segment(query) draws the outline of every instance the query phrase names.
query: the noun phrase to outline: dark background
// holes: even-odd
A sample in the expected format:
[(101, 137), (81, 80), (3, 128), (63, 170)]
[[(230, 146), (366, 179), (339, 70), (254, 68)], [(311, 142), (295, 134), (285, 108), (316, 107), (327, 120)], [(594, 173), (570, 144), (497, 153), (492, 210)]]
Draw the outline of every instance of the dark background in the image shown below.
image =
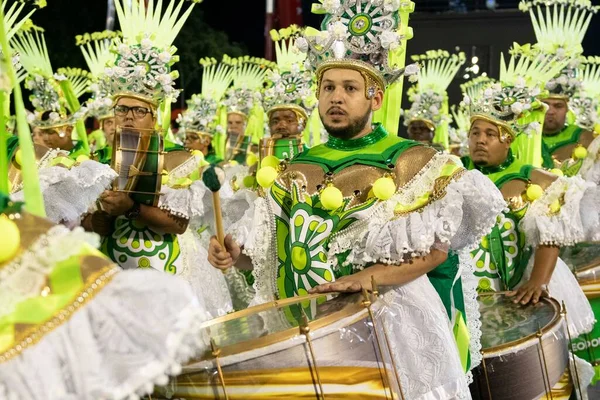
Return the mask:
[[(447, 0), (415, 0), (417, 10), (411, 17), (410, 23), (414, 31), (414, 38), (408, 42), (408, 54), (419, 54), (430, 49), (461, 50), (467, 54), (467, 68), (473, 55), (478, 56), (480, 70), (496, 78), (498, 74), (500, 51), (506, 52), (513, 42), (524, 43), (535, 41), (528, 15), (516, 10), (518, 1), (496, 0), (497, 6), (493, 12), (487, 9), (485, 0), (463, 1), (467, 12), (452, 12)], [(219, 58), (224, 54), (238, 56), (247, 54), (261, 57), (265, 55), (265, 0), (206, 0), (198, 4), (175, 42), (182, 61), (177, 66), (180, 72), (178, 87), (184, 89), (181, 101), (200, 90), (200, 73), (199, 58), (209, 56)], [(84, 60), (75, 44), (75, 34), (105, 30), (107, 6), (107, 0), (49, 0), (46, 8), (37, 11), (33, 17), (34, 23), (46, 29), (46, 34), (51, 60), (55, 69), (65, 66), (85, 68)], [(311, 0), (275, 0), (276, 9), (273, 27), (280, 28), (291, 20), (318, 27), (321, 17), (310, 13)], [(584, 42), (585, 55), (600, 55), (600, 17), (596, 14)], [(449, 91), (451, 104), (461, 99), (458, 85), (464, 81), (462, 70)]]

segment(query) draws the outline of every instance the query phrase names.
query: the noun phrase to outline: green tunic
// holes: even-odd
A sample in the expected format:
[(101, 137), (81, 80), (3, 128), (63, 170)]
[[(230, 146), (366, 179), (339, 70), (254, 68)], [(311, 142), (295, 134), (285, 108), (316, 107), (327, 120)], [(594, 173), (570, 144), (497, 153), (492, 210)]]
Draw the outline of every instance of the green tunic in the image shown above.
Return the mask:
[[(475, 274), (479, 281), (478, 292), (490, 292), (512, 290), (520, 283), (532, 254), (532, 247), (526, 246), (525, 235), (519, 228), (519, 223), (525, 214), (528, 207), (526, 202), (520, 209), (512, 209), (500, 216), (491, 233), (483, 237), (478, 248), (471, 253), (475, 263)], [(535, 167), (525, 164), (514, 158), (513, 154), (509, 151), (508, 159), (498, 167), (487, 168), (483, 167), (477, 168), (469, 157), (463, 157), (463, 163), (469, 169), (478, 169), (495, 183), (500, 190), (506, 183), (515, 180), (530, 181), (530, 176)]]
[[(568, 125), (556, 135), (543, 135), (542, 149), (543, 167), (549, 169), (555, 168), (555, 164), (552, 155), (557, 150), (565, 146), (575, 144), (579, 142), (581, 134), (583, 133), (583, 129), (575, 125)], [(569, 176), (575, 176), (581, 166), (580, 162), (575, 171), (564, 171)], [(573, 169), (572, 165), (569, 169)]]

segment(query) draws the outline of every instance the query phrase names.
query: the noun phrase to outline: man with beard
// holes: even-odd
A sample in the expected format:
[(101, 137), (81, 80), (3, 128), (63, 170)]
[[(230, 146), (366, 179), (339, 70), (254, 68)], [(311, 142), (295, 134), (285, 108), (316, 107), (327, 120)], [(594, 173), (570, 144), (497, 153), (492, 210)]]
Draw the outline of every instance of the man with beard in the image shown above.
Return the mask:
[[(382, 125), (373, 121), (373, 113), (382, 107), (386, 87), (402, 75), (402, 69), (388, 66), (388, 52), (379, 41), (379, 37), (397, 37), (394, 48), (401, 50), (400, 36), (394, 36), (397, 25), (391, 24), (383, 33), (374, 29), (365, 36), (375, 38), (371, 45), (358, 49), (351, 44), (356, 32), (342, 23), (342, 15), (356, 15), (362, 3), (342, 1), (340, 6), (323, 6), (326, 13), (322, 31), (312, 37), (309, 32), (296, 42), (297, 47), (308, 54), (308, 60), (316, 71), (319, 115), (329, 135), (328, 142), (303, 152), (290, 161), (280, 163), (277, 168), (263, 165), (256, 175), (264, 194), (255, 201), (252, 218), (244, 218), (233, 225), (222, 248), (214, 237), (209, 248), (209, 262), (217, 268), (253, 266), (256, 279), (256, 296), (252, 305), (314, 293), (355, 292), (371, 288), (372, 279), (385, 289), (384, 300), (390, 312), (383, 315), (406, 398), (428, 397), (453, 398), (468, 394), (464, 370), (475, 363), (476, 350), (475, 332), (470, 336), (462, 313), (453, 313), (450, 323), (447, 308), (426, 275), (445, 261), (449, 250), (460, 252), (475, 244), (493, 225), (504, 204), (496, 188), (479, 173), (465, 171), (456, 159), (415, 142), (389, 135)], [(464, 296), (458, 273), (447, 277), (442, 296), (446, 300), (459, 291), (459, 299), (471, 302), (466, 310), (476, 310), (474, 288), (465, 284), (464, 290), (474, 292)], [(390, 21), (407, 20), (410, 8), (388, 4), (384, 7), (372, 4), (372, 13)], [(314, 303), (308, 302), (297, 305), (295, 312), (314, 315)], [(465, 334), (458, 349), (449, 325)], [(381, 57), (373, 57), (358, 51), (374, 51)], [(316, 42), (330, 44), (331, 48), (322, 49)], [(417, 340), (425, 334), (428, 340)], [(464, 276), (472, 276), (470, 269)]]

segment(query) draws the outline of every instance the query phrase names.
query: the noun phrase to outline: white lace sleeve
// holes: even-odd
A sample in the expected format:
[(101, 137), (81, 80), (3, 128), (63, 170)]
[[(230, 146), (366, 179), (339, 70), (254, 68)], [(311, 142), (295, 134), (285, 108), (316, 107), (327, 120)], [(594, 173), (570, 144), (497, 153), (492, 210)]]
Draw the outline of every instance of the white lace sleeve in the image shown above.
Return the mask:
[[(549, 245), (568, 246), (585, 240), (586, 234), (583, 221), (587, 218), (597, 218), (599, 205), (593, 206), (586, 202), (582, 204), (594, 207), (591, 209), (581, 208), (584, 195), (589, 189), (593, 189), (593, 185), (586, 182), (580, 177), (560, 177), (546, 189), (543, 196), (530, 204), (529, 208), (520, 223), (520, 227), (525, 233), (528, 244), (535, 248), (540, 245)], [(561, 206), (559, 211), (551, 212), (551, 205), (558, 202)]]
[(208, 338), (201, 335), (200, 324), (208, 319), (208, 315), (198, 306), (188, 286), (178, 278), (150, 270), (118, 271), (109, 283), (91, 300), (71, 315), (68, 321), (60, 325), (46, 335), (36, 344), (27, 348), (18, 356), (0, 364), (0, 394), (11, 393), (10, 399), (47, 400), (70, 399), (115, 399), (138, 398), (152, 392), (154, 385), (165, 385), (168, 380), (167, 375), (179, 374), (181, 365), (208, 348)]
[[(466, 171), (462, 177), (448, 184), (445, 196), (427, 205), (420, 210), (399, 216), (394, 215), (395, 204), (411, 204), (406, 200), (407, 194), (402, 192), (389, 200), (380, 204), (371, 217), (360, 222), (349, 230), (335, 236), (330, 245), (330, 257), (350, 250), (347, 262), (357, 265), (364, 265), (377, 262), (392, 264), (399, 264), (409, 257), (414, 257), (428, 254), (435, 243), (448, 244), (451, 250), (470, 249), (476, 247), (482, 237), (492, 229), (497, 217), (506, 205), (500, 193), (490, 180), (477, 171)], [(407, 188), (410, 197), (419, 197), (421, 192), (416, 185), (424, 185), (424, 176), (419, 180), (414, 182), (415, 187)], [(431, 191), (433, 181), (424, 186)]]
[[(68, 223), (76, 221), (83, 215), (98, 198), (101, 193), (108, 188), (117, 175), (108, 165), (104, 165), (95, 161), (88, 160), (68, 169), (64, 167), (56, 166), (41, 168), (38, 173), (46, 211), (47, 218), (56, 223)], [(13, 200), (20, 201), (24, 200), (24, 191), (19, 191), (10, 196)]]
[(580, 176), (587, 181), (597, 184), (600, 184), (600, 136), (594, 139), (591, 144), (587, 147), (588, 154), (583, 163), (579, 172)]
[(207, 206), (213, 207), (210, 202), (211, 194), (210, 190), (206, 187), (202, 181), (195, 181), (189, 187), (176, 189), (163, 185), (161, 189), (162, 194), (159, 200), (159, 208), (165, 210), (174, 215), (188, 220), (202, 217), (206, 211)]

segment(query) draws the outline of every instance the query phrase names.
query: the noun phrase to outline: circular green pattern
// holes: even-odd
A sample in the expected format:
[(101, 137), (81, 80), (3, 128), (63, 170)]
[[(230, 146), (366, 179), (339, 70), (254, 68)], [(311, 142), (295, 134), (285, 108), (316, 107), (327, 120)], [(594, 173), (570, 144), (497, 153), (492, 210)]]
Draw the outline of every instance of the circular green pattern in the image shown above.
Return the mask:
[(502, 99), (501, 104), (503, 106), (509, 106), (515, 103), (517, 98), (510, 96)]
[(138, 263), (139, 268), (150, 268), (151, 266), (150, 260), (149, 259), (145, 257), (141, 257), (138, 262)]
[(365, 35), (370, 32), (372, 25), (373, 27), (373, 22), (371, 16), (367, 14), (361, 13), (351, 18), (349, 25), (348, 25), (350, 33), (354, 36), (361, 36)]
[(310, 253), (308, 248), (309, 247), (302, 243), (296, 243), (292, 245), (291, 252), (292, 265), (295, 271), (299, 273), (307, 273), (310, 269)]
[(127, 257), (124, 255), (120, 255), (119, 258), (119, 262), (123, 263), (127, 261)]
[(165, 260), (166, 258), (166, 254), (164, 253), (159, 253), (159, 259), (161, 260)]

